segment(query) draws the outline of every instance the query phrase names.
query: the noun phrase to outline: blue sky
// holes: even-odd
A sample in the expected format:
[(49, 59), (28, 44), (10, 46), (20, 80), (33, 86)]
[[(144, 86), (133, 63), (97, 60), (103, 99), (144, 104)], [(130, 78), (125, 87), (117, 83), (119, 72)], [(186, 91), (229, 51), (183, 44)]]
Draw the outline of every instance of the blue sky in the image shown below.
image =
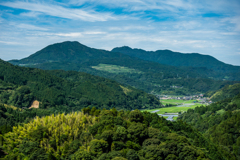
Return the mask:
[(0, 58), (4, 60), (17, 59), (26, 57), (45, 47), (50, 44), (65, 41), (78, 41), (83, 44), (93, 48), (111, 50), (112, 48), (126, 45), (133, 48), (139, 48), (151, 51), (162, 49), (169, 49), (175, 51), (186, 53), (198, 53), (211, 55), (223, 62), (240, 66), (240, 0), (173, 0), (61, 0), (57, 1), (51, 0), (0, 0)]

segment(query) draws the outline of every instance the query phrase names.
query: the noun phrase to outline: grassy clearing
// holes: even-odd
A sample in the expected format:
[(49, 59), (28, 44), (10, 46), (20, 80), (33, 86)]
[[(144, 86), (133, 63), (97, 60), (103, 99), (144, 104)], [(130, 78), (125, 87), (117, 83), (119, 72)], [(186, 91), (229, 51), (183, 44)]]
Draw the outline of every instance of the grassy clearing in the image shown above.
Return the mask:
[(120, 85), (120, 86), (123, 90), (123, 91), (126, 95), (130, 92), (131, 92), (133, 91), (129, 89)]
[(4, 105), (5, 108), (11, 108), (15, 110), (20, 109), (18, 110), (22, 111), (22, 109), (17, 107), (5, 104), (0, 103), (0, 105)]
[(223, 109), (219, 110), (215, 113), (222, 115), (225, 111), (224, 109)]
[(105, 71), (111, 73), (142, 73), (142, 72), (137, 70), (126, 67), (116, 65), (104, 64), (100, 64), (96, 66), (93, 66), (91, 67), (97, 70)]

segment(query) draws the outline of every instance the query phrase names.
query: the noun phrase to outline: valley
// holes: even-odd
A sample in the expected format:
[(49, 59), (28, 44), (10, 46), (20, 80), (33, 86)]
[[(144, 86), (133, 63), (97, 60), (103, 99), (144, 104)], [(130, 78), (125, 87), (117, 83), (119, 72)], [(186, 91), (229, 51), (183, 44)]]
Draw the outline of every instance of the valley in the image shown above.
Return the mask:
[(240, 160), (240, 9), (240, 0), (215, 0), (211, 1), (177, 0), (52, 0), (0, 0), (0, 7), (0, 160)]
[(149, 110), (141, 110), (142, 112), (146, 111), (152, 113), (157, 113), (158, 115), (163, 117), (167, 119), (168, 120), (172, 121), (177, 120), (177, 117), (185, 112), (187, 112), (188, 109), (196, 109), (194, 108), (202, 106), (204, 107), (209, 104), (203, 103), (199, 103), (195, 101), (197, 100), (189, 100), (171, 99), (163, 99), (165, 100), (160, 100), (163, 105), (163, 107), (162, 108), (158, 108)]
[[(49, 159), (53, 160), (68, 159), (86, 159), (90, 160), (99, 159), (111, 159), (158, 160), (159, 156), (162, 160), (174, 159), (185, 160), (189, 159), (222, 160), (237, 160), (240, 156), (239, 114), (240, 106), (240, 88), (238, 74), (238, 67), (232, 67), (209, 57), (203, 60), (207, 62), (212, 61), (214, 65), (208, 66), (193, 65), (189, 62), (184, 63), (180, 62), (170, 64), (161, 64), (160, 58), (152, 58), (146, 59), (146, 52), (127, 48), (114, 49), (114, 51), (101, 50), (88, 47), (77, 42), (63, 42), (48, 46), (37, 52), (21, 60), (12, 60), (8, 62), (0, 60), (0, 159)], [(136, 57), (135, 52), (141, 52), (142, 56)], [(178, 57), (184, 56), (179, 53), (174, 53)], [(185, 62), (190, 58), (182, 58)], [(156, 51), (158, 56), (162, 51)], [(201, 56), (195, 54), (187, 56)]]

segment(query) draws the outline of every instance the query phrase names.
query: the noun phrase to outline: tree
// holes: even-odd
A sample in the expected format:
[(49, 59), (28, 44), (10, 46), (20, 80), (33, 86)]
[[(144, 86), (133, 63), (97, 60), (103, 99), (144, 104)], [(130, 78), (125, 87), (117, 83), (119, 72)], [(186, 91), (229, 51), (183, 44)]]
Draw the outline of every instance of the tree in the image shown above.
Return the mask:
[(102, 154), (106, 152), (108, 147), (108, 143), (105, 141), (101, 139), (102, 140), (100, 140), (95, 139), (91, 141), (90, 144), (90, 152), (97, 157), (98, 157)]
[(131, 122), (142, 122), (143, 121), (143, 117), (142, 113), (138, 110), (133, 110), (135, 111), (131, 111), (129, 115), (129, 118)]

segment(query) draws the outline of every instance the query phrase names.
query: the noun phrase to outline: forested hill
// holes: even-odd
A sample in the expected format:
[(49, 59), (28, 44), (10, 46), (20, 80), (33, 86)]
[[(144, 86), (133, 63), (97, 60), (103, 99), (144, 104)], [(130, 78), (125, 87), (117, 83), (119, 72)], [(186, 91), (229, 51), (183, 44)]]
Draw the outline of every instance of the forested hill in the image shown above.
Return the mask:
[(215, 102), (223, 100), (227, 98), (232, 98), (238, 94), (240, 93), (240, 83), (237, 83), (233, 85), (227, 85), (223, 87), (223, 88), (219, 90), (214, 92), (212, 91), (206, 93), (205, 96), (207, 97), (211, 97), (211, 100)]
[(79, 110), (84, 107), (93, 106), (100, 108), (110, 108), (114, 107), (118, 109), (132, 109), (148, 107), (161, 107), (158, 99), (153, 96), (141, 91), (128, 86), (125, 86), (114, 81), (80, 72), (66, 71), (45, 71), (38, 69), (15, 66), (7, 62), (0, 60), (0, 103), (7, 104), (22, 108), (28, 108), (34, 100), (38, 100), (40, 103), (40, 108), (48, 108), (55, 107), (55, 110), (59, 109), (65, 112)]
[(32, 160), (36, 159), (51, 160), (63, 159), (80, 160), (158, 160), (192, 160), (196, 159), (207, 160), (223, 160), (228, 159), (235, 160), (235, 156), (231, 154), (228, 155), (220, 151), (218, 147), (205, 138), (195, 129), (183, 122), (170, 122), (161, 117), (156, 114), (152, 114), (147, 112), (142, 113), (138, 110), (131, 111), (118, 111), (114, 108), (110, 110), (98, 110), (95, 108), (90, 109), (86, 108), (81, 112), (73, 112), (69, 114), (57, 114), (40, 118), (38, 117), (26, 124), (20, 125), (13, 127), (13, 131), (0, 136), (0, 152), (4, 160), (15, 159), (24, 160), (28, 159)]
[(88, 47), (80, 43), (75, 41), (71, 42), (69, 41), (65, 41), (67, 42), (53, 44), (48, 46), (37, 52), (27, 57), (20, 60), (15, 60), (9, 61), (10, 63), (17, 64), (33, 64), (37, 63), (54, 62), (59, 62), (63, 61), (72, 62), (82, 62), (87, 61), (90, 59), (94, 59), (107, 58), (112, 57), (110, 58), (115, 58), (123, 56), (124, 57), (129, 57), (125, 55), (120, 53), (115, 54), (117, 53), (111, 54), (113, 53)]
[[(179, 116), (178, 119), (183, 121), (193, 126), (212, 142), (216, 144), (221, 148), (221, 152), (226, 154), (230, 156), (231, 154), (236, 156), (236, 159), (240, 159), (240, 132), (239, 134), (240, 126), (240, 93), (232, 98), (228, 98), (205, 107), (201, 106), (194, 109), (190, 109), (185, 113)], [(235, 159), (233, 158), (226, 158), (229, 159)]]
[(150, 61), (157, 62), (161, 64), (176, 66), (198, 67), (205, 67), (212, 70), (225, 73), (240, 72), (240, 66), (235, 66), (227, 64), (224, 63), (211, 56), (207, 55), (204, 55), (196, 53), (185, 54), (177, 52), (174, 52), (170, 50), (158, 50), (154, 52), (152, 51), (147, 51), (140, 49), (133, 49), (129, 47), (125, 46), (123, 47), (119, 47), (112, 49), (112, 52), (124, 53), (124, 54)]
[[(212, 70), (201, 68), (196, 70), (191, 67), (182, 68), (160, 64), (155, 62), (152, 62), (129, 56), (125, 54), (106, 51), (104, 50), (94, 49), (83, 45), (78, 42), (63, 42), (50, 45), (30, 56), (21, 60), (16, 60), (8, 61), (12, 64), (50, 70), (54, 70), (58, 69), (67, 70), (71, 70), (85, 72), (95, 75), (111, 79), (123, 84), (137, 88), (149, 93), (166, 94), (179, 94), (184, 95), (200, 93), (204, 93), (210, 90), (217, 90), (227, 84), (232, 84), (237, 82), (214, 80), (220, 77)], [(221, 74), (220, 79), (223, 78)], [(210, 79), (207, 77), (213, 77)]]

